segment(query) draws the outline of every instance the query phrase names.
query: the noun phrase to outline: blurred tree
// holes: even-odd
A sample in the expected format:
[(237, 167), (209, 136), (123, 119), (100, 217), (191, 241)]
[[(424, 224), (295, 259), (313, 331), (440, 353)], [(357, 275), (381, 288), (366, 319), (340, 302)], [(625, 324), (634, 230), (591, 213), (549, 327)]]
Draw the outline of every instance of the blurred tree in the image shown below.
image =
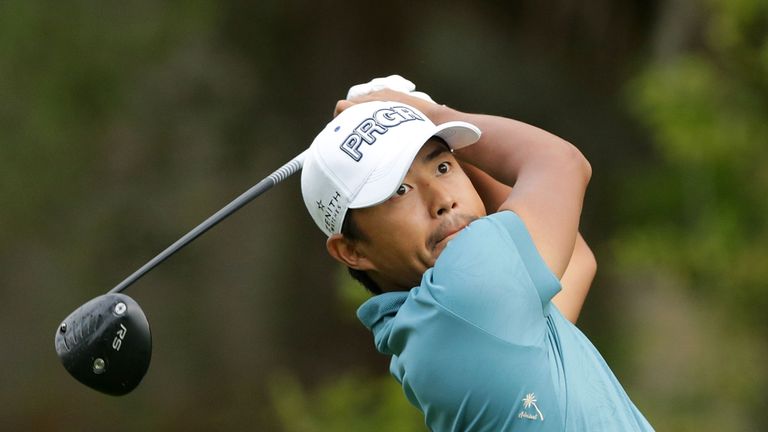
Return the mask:
[[(371, 374), (386, 374), (386, 358), (374, 352), (369, 334), (353, 317), (363, 289), (336, 281), (337, 267), (327, 258), (320, 235), (303, 212), (296, 178), (260, 199), (142, 281), (134, 291), (152, 322), (156, 346), (148, 378), (134, 394), (122, 399), (106, 398), (74, 383), (58, 365), (50, 343), (58, 319), (91, 296), (99, 294), (246, 187), (307, 145), (349, 84), (391, 73), (402, 73), (448, 105), (512, 116), (542, 126), (578, 144), (594, 164), (595, 173), (583, 224), (598, 248), (617, 226), (618, 290), (594, 288), (581, 325), (623, 376), (633, 398), (638, 395), (661, 430), (746, 430), (758, 423), (765, 376), (757, 365), (765, 344), (755, 342), (764, 333), (762, 283), (765, 279), (765, 102), (766, 84), (765, 7), (759, 0), (715, 1), (705, 10), (697, 0), (409, 2), (387, 3), (387, 13), (347, 2), (214, 0), (113, 2), (77, 0), (62, 6), (39, 0), (0, 1), (0, 320), (0, 368), (0, 422), (6, 430), (121, 429), (126, 430), (232, 429), (293, 430), (365, 429), (421, 430), (423, 422), (391, 378)], [(655, 159), (648, 160), (636, 129), (615, 97), (645, 49), (650, 35), (657, 38), (655, 62), (631, 89), (631, 104), (655, 138)], [(643, 169), (623, 185), (612, 180)], [(273, 370), (289, 371), (270, 381)]]
[(278, 374), (272, 380), (272, 402), (284, 432), (331, 432), (344, 431), (367, 432), (393, 431), (402, 432), (419, 432), (425, 429), (423, 416), (403, 395), (401, 387), (389, 377), (373, 377), (352, 373), (348, 373), (333, 382), (326, 383), (311, 390), (304, 389), (298, 381), (289, 374)]
[[(143, 1), (131, 7), (110, 7), (87, 1), (75, 2), (62, 9), (54, 8), (44, 2), (28, 1), (5, 1), (0, 4), (0, 98), (4, 102), (0, 111), (0, 201), (2, 207), (0, 241), (38, 234), (41, 227), (52, 226), (50, 214), (68, 206), (67, 201), (79, 199), (85, 193), (104, 151), (102, 143), (106, 127), (129, 95), (129, 91), (142, 70), (159, 59), (185, 35), (203, 29), (208, 21), (205, 8), (187, 7), (182, 14), (167, 15), (166, 10)], [(150, 21), (141, 18), (158, 13), (159, 18)]]
[[(768, 422), (764, 408), (768, 403), (768, 377), (763, 361), (767, 348), (765, 337), (768, 326), (764, 316), (768, 301), (768, 199), (768, 19), (768, 3), (761, 0), (712, 0), (708, 2), (672, 2), (674, 7), (687, 6), (706, 18), (704, 27), (690, 27), (676, 47), (659, 49), (656, 58), (630, 88), (629, 97), (637, 117), (647, 126), (656, 150), (657, 164), (627, 178), (621, 215), (624, 225), (614, 242), (623, 280), (635, 290), (653, 290), (658, 298), (645, 305), (650, 309), (640, 314), (641, 326), (629, 334), (645, 341), (637, 356), (646, 358), (644, 377), (657, 376), (638, 386), (661, 430), (766, 430)], [(685, 14), (678, 14), (679, 19), (668, 21), (667, 27), (686, 28)], [(692, 304), (707, 313), (690, 313)], [(632, 294), (631, 298), (647, 298), (647, 294)], [(671, 376), (669, 370), (686, 371)], [(664, 328), (654, 322), (667, 322)]]

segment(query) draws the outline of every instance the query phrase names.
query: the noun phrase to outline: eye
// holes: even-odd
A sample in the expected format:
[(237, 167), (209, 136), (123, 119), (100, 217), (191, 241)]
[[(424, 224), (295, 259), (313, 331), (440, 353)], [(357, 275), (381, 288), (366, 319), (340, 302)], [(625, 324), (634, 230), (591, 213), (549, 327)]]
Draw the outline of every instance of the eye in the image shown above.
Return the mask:
[(449, 162), (443, 162), (438, 165), (437, 170), (440, 174), (445, 174), (449, 172), (451, 168), (451, 166)]
[(395, 192), (396, 196), (402, 196), (404, 195), (412, 189), (412, 187), (406, 184), (401, 184)]

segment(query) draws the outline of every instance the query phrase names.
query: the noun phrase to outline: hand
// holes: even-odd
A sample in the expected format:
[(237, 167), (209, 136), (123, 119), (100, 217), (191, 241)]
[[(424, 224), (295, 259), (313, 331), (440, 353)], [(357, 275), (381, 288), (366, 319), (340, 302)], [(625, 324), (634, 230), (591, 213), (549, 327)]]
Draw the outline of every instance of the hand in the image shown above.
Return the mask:
[(434, 102), (426, 100), (416, 96), (389, 89), (383, 89), (349, 99), (339, 100), (336, 105), (334, 111), (334, 117), (338, 115), (346, 109), (356, 104), (365, 102), (376, 101), (387, 101), (400, 102), (412, 106), (425, 114), (431, 119), (442, 106)]
[(391, 76), (380, 78), (374, 78), (369, 82), (352, 86), (348, 91), (346, 99), (350, 100), (379, 90), (388, 89), (412, 95), (434, 103), (430, 96), (423, 92), (419, 92), (415, 91), (416, 85), (412, 82), (399, 75), (389, 75)]
[[(334, 116), (356, 103), (379, 100), (382, 101), (399, 101), (415, 107), (429, 116), (429, 111), (432, 110), (434, 102), (430, 96), (425, 93), (415, 91), (416, 87), (414, 83), (398, 75), (392, 75), (382, 78), (376, 78), (367, 83), (352, 86), (349, 90), (346, 99), (338, 102), (334, 112)], [(433, 104), (426, 105), (412, 99), (403, 100), (398, 96), (407, 95), (432, 103)], [(388, 89), (391, 93), (385, 93)]]

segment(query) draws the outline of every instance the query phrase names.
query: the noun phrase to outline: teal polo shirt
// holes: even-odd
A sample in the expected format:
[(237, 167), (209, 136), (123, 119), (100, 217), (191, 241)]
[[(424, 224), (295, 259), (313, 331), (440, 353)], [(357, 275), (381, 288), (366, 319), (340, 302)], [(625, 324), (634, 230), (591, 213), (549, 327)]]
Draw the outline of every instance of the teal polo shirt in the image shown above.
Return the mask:
[(522, 220), (514, 213), (505, 211), (474, 221), (448, 244), (433, 267), (425, 272), (420, 285), (407, 292), (385, 293), (369, 299), (358, 309), (358, 317), (373, 333), (377, 351), (391, 356), (390, 373), (400, 382), (409, 401), (424, 413), (426, 424), (431, 431), (649, 431), (653, 429), (631, 401), (599, 353), (587, 338), (557, 310), (550, 300), (561, 288), (558, 280), (540, 257)]

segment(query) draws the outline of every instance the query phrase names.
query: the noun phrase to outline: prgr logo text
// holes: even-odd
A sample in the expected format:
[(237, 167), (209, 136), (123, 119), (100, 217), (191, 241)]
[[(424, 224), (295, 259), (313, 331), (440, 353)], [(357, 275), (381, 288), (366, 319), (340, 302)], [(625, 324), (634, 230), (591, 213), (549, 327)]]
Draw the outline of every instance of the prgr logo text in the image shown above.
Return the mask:
[(360, 147), (364, 143), (370, 145), (374, 144), (379, 136), (385, 134), (388, 130), (401, 124), (412, 120), (425, 121), (421, 116), (409, 108), (404, 106), (394, 106), (389, 108), (376, 111), (372, 116), (362, 121), (342, 143), (339, 147), (355, 161), (359, 161), (364, 157)]

